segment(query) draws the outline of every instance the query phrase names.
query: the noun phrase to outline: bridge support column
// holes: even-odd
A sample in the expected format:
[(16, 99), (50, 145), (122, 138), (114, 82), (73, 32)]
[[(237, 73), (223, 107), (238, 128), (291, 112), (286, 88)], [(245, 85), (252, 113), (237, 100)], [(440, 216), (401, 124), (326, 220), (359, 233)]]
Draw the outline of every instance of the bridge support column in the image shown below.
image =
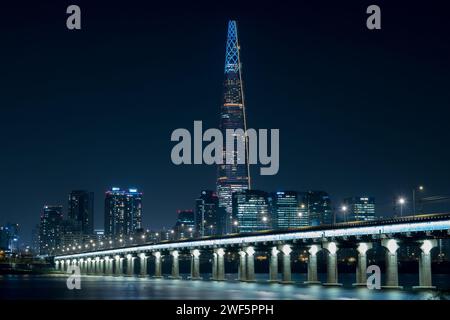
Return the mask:
[(246, 257), (246, 253), (244, 250), (240, 250), (242, 251), (239, 251), (239, 257), (240, 255), (239, 261), (238, 276), (238, 280), (242, 281), (246, 281), (247, 280), (247, 276)]
[(80, 258), (79, 263), (80, 268), (80, 272), (81, 274), (85, 274), (86, 273), (85, 268), (85, 260), (82, 258)]
[(342, 284), (338, 282), (338, 278), (337, 257), (337, 252), (338, 248), (335, 242), (328, 242), (323, 245), (326, 250), (328, 251), (327, 260), (327, 282), (322, 285), (327, 286), (342, 286)]
[(109, 275), (108, 276), (112, 275), (112, 268), (111, 263), (112, 265), (112, 259), (108, 256), (107, 255), (104, 259), (105, 263), (105, 275)]
[(255, 277), (254, 258), (255, 260), (254, 255), (255, 251), (253, 247), (249, 247), (246, 249), (247, 257), (247, 277), (246, 281), (248, 282), (252, 282), (255, 281)]
[(269, 272), (269, 282), (278, 282), (278, 254), (280, 251), (276, 248), (278, 247), (272, 247), (270, 259)]
[(283, 254), (282, 257), (282, 268), (283, 266), (282, 273), (282, 279), (281, 283), (286, 284), (290, 284), (295, 283), (292, 281), (291, 272), (291, 254), (292, 250), (290, 246), (286, 244), (285, 246), (284, 244), (281, 250)]
[(386, 249), (386, 285), (381, 287), (388, 289), (399, 289), (403, 288), (399, 285), (398, 276), (398, 266), (397, 251), (399, 247), (397, 243), (397, 240), (393, 239), (383, 239), (382, 244)]
[(319, 246), (317, 245), (311, 245), (310, 249), (308, 251), (309, 254), (308, 261), (307, 281), (303, 282), (306, 284), (320, 284), (320, 281), (318, 281), (317, 266), (317, 253), (319, 250)]
[(225, 271), (224, 258), (225, 252), (223, 248), (218, 248), (220, 249), (216, 249), (215, 252), (217, 259), (216, 267), (217, 267), (216, 277), (215, 280), (220, 281), (224, 281), (225, 279)]
[(134, 275), (134, 271), (135, 261), (136, 257), (135, 257), (130, 254), (128, 254), (126, 258), (127, 258), (127, 276), (132, 276)]
[(423, 240), (420, 248), (422, 252), (419, 261), (419, 286), (412, 287), (414, 289), (435, 289), (436, 287), (432, 285), (432, 281), (431, 258), (431, 250), (437, 246), (437, 240)]
[(216, 280), (217, 278), (217, 274), (218, 266), (217, 268), (218, 262), (218, 257), (216, 252), (214, 251), (212, 255), (212, 275), (211, 280)]
[(59, 269), (61, 272), (65, 272), (65, 265), (64, 260), (60, 260), (59, 262), (60, 266)]
[(84, 273), (87, 274), (89, 273), (89, 262), (87, 258), (84, 262)]
[(64, 272), (67, 272), (69, 267), (71, 266), (71, 260), (67, 259), (65, 262), (65, 268)]
[(139, 276), (141, 277), (145, 277), (148, 275), (147, 266), (148, 257), (147, 256), (145, 253), (141, 253), (139, 256), (140, 260), (140, 271)]
[(176, 250), (175, 250), (171, 252), (172, 258), (172, 270), (170, 278), (173, 279), (179, 279), (181, 278), (179, 274), (179, 252)]
[(114, 276), (119, 276), (121, 275), (122, 265), (121, 257), (118, 255), (117, 254), (114, 258)]
[(100, 275), (102, 273), (101, 268), (101, 266), (100, 257), (96, 257), (95, 260), (95, 273), (96, 275)]
[(55, 270), (58, 271), (60, 270), (60, 262), (57, 260), (55, 260)]
[(97, 266), (96, 273), (97, 275), (101, 275), (104, 274), (104, 263), (103, 265), (104, 260), (103, 259), (99, 257), (99, 260), (97, 262)]
[(198, 249), (193, 249), (195, 250), (191, 250), (191, 274), (190, 279), (193, 280), (199, 280), (203, 279), (200, 277), (200, 260), (199, 258), (201, 253), (200, 252)]
[(86, 262), (86, 274), (88, 274), (88, 275), (92, 273), (92, 262), (93, 262), (91, 258), (88, 258)]
[(153, 255), (155, 258), (155, 273), (154, 278), (162, 278), (162, 274), (161, 259), (161, 254), (158, 250), (158, 252), (154, 252)]
[(352, 285), (355, 286), (367, 286), (367, 256), (366, 254), (368, 250), (372, 248), (372, 244), (370, 243), (366, 243), (362, 242), (364, 243), (359, 243), (357, 250), (358, 252), (358, 258), (356, 270), (356, 282)]

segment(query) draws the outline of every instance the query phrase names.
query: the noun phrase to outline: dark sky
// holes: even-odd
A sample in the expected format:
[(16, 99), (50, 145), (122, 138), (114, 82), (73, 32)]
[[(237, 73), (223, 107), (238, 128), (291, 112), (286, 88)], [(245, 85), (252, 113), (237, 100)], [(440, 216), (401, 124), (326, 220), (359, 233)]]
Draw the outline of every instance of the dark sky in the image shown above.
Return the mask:
[[(191, 208), (201, 189), (215, 189), (216, 167), (203, 165), (175, 166), (170, 162), (171, 133), (176, 127), (192, 130), (193, 120), (203, 120), (205, 127), (218, 127), (222, 91), (223, 69), (227, 19), (238, 19), (249, 128), (280, 128), (280, 170), (277, 176), (261, 176), (253, 169), (253, 188), (271, 191), (282, 189), (306, 190), (315, 189), (328, 191), (337, 207), (344, 196), (369, 195), (376, 197), (379, 215), (392, 215), (392, 198), (401, 194), (409, 197), (414, 184), (425, 184), (427, 195), (450, 195), (449, 144), (450, 70), (449, 11), (444, 1), (415, 2), (407, 1), (239, 1), (196, 1), (153, 3), (146, 1), (72, 1), (15, 1), (1, 4), (0, 153), (0, 223), (17, 222), (22, 225), (24, 239), (29, 241), (31, 228), (38, 220), (43, 204), (62, 204), (67, 211), (67, 194), (75, 188), (95, 191), (96, 227), (102, 227), (104, 191), (110, 186), (136, 187), (144, 192), (144, 225), (151, 228), (174, 225), (176, 209)], [(82, 9), (82, 31), (66, 30), (66, 6), (77, 3)], [(381, 5), (383, 30), (371, 31), (366, 28), (366, 7), (371, 4)], [(445, 204), (440, 210), (450, 210), (450, 204)]]

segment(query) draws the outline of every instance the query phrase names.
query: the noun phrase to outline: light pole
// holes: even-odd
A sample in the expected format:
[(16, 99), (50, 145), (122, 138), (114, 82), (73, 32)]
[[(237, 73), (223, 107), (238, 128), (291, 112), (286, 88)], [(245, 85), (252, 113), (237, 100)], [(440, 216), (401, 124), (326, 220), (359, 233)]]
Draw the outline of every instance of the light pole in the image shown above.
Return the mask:
[(416, 194), (416, 190), (421, 191), (425, 190), (423, 189), (425, 188), (421, 185), (417, 187), (415, 187), (413, 188), (412, 193), (413, 209), (413, 215), (417, 214), (416, 213), (416, 200), (415, 198)]
[(406, 201), (405, 200), (403, 197), (401, 197), (398, 199), (398, 203), (400, 206), (400, 215), (402, 216), (403, 209), (403, 205), (404, 205)]
[(344, 222), (347, 222), (347, 211), (348, 209), (346, 205), (343, 205), (341, 208), (342, 213), (343, 211), (344, 217)]

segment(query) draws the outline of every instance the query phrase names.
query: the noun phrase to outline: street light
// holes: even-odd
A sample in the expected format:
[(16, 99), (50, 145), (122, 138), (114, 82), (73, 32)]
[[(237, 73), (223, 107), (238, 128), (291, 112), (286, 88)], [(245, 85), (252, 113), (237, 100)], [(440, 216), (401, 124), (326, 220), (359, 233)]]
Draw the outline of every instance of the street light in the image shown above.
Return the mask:
[(346, 214), (348, 209), (346, 205), (343, 205), (341, 208), (342, 213), (343, 211), (344, 217), (344, 221), (347, 222), (347, 214)]
[(424, 189), (423, 185), (419, 185), (419, 186), (413, 188), (412, 193), (413, 210), (413, 215), (417, 214), (416, 213), (416, 190), (421, 192), (425, 190)]
[(404, 205), (406, 201), (405, 198), (401, 197), (398, 199), (398, 203), (400, 206), (400, 215), (402, 216), (403, 209), (403, 205)]

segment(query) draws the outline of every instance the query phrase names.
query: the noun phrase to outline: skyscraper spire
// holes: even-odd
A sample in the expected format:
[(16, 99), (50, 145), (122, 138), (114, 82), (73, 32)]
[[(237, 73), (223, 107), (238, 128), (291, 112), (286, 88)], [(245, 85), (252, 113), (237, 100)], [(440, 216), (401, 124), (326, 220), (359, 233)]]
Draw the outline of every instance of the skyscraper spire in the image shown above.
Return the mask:
[[(228, 28), (225, 59), (224, 82), (224, 96), (221, 111), (220, 128), (224, 137), (226, 136), (226, 129), (232, 129), (234, 130), (241, 129), (245, 132), (247, 128), (246, 122), (245, 104), (242, 81), (242, 76), (239, 45), (236, 21), (232, 20), (228, 22)], [(223, 216), (224, 231), (227, 233), (231, 232), (231, 227), (233, 222), (232, 211), (232, 193), (250, 189), (250, 181), (248, 157), (248, 145), (245, 135), (237, 135), (235, 139), (241, 139), (245, 146), (245, 154), (238, 154), (236, 146), (237, 142), (234, 142), (233, 154), (229, 154), (234, 160), (232, 164), (226, 164), (226, 149), (230, 150), (232, 146), (231, 147), (224, 143), (223, 156), (223, 164), (219, 165), (218, 169), (217, 190), (219, 201), (219, 208), (221, 209)], [(244, 156), (246, 161), (238, 161)]]

